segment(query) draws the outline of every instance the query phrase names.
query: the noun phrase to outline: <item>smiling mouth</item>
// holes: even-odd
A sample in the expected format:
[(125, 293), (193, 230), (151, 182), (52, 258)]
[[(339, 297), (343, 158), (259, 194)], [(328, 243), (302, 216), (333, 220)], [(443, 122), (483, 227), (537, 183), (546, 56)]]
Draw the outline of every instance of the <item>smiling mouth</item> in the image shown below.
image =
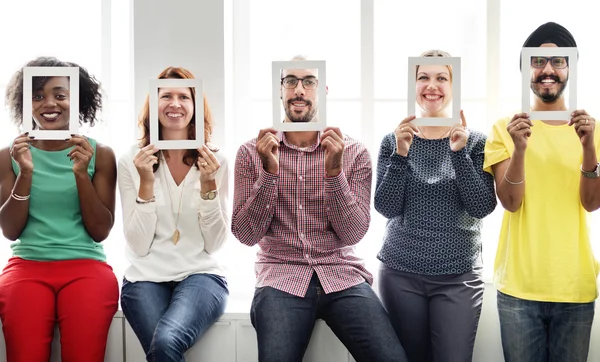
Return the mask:
[(538, 82), (543, 86), (541, 87), (548, 87), (548, 88), (553, 86), (558, 83), (553, 79), (549, 78), (545, 78)]
[(177, 120), (183, 117), (183, 115), (182, 113), (172, 112), (167, 112), (166, 114), (168, 118)]
[(444, 97), (440, 95), (426, 94), (425, 94), (422, 96), (425, 100), (430, 101), (435, 101), (440, 100)]
[(291, 104), (293, 108), (293, 111), (297, 112), (301, 112), (307, 109), (308, 108), (308, 104), (305, 102), (292, 102)]
[(56, 121), (60, 114), (59, 112), (54, 112), (50, 113), (41, 113), (41, 118), (48, 122), (52, 122)]

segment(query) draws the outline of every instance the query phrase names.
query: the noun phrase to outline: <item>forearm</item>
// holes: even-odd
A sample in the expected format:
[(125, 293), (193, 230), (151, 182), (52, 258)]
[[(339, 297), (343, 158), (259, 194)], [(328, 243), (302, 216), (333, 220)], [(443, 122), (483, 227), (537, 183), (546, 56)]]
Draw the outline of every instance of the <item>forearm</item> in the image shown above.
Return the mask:
[(215, 179), (208, 181), (201, 181), (201, 193), (205, 194), (213, 190), (217, 190), (217, 184)]
[(374, 206), (377, 211), (385, 217), (389, 219), (399, 216), (403, 214), (405, 189), (408, 172), (407, 158), (394, 153), (389, 159), (388, 164), (381, 161), (378, 164), (378, 177), (375, 191), (374, 202)]
[(515, 150), (511, 158), (506, 161), (506, 167), (498, 168), (495, 172), (494, 170), (496, 182), (496, 191), (499, 199), (505, 209), (511, 212), (514, 212), (519, 209), (523, 201), (526, 178), (524, 166), (525, 151), (519, 151)]
[(455, 184), (459, 191), (459, 195), (463, 205), (470, 216), (480, 219), (490, 214), (495, 208), (497, 204), (493, 177), (483, 170), (483, 153), (476, 154), (473, 159), (469, 153), (463, 148), (461, 151), (451, 153), (451, 161), (456, 174)]
[(259, 242), (266, 233), (269, 228), (274, 215), (275, 202), (278, 196), (278, 177), (261, 169), (258, 180), (254, 183), (250, 184), (246, 177), (236, 175), (236, 179), (234, 193), (234, 209), (232, 217), (232, 233), (238, 240), (244, 244), (252, 246)]
[(145, 179), (140, 179), (140, 185), (138, 193), (138, 197), (143, 200), (148, 200), (152, 199), (153, 196), (154, 198), (154, 178), (153, 178), (149, 180)]
[(370, 180), (365, 180), (363, 185), (352, 190), (343, 170), (338, 176), (326, 179), (325, 186), (325, 205), (328, 219), (340, 240), (343, 246), (355, 245), (362, 239), (368, 230), (370, 222), (370, 207), (369, 203), (370, 193)]
[[(580, 178), (580, 197), (582, 205), (588, 212), (592, 212), (600, 208), (600, 178), (588, 178), (581, 175)], [(585, 171), (594, 171), (598, 165), (598, 159), (593, 146), (584, 150), (581, 168)]]
[(220, 249), (227, 238), (228, 232), (230, 226), (229, 219), (226, 212), (221, 208), (218, 200), (201, 200), (202, 203), (217, 204), (212, 207), (201, 206), (198, 216), (200, 228), (204, 241), (204, 247), (207, 253), (211, 254)]
[(139, 256), (143, 256), (147, 255), (152, 244), (155, 234), (157, 221), (157, 217), (154, 202), (146, 204), (138, 204), (137, 205), (127, 209), (131, 210), (127, 214), (124, 207), (124, 225), (123, 225), (126, 242), (132, 251)]
[(76, 173), (75, 177), (80, 203), (80, 207), (84, 226), (91, 237), (97, 242), (101, 242), (107, 238), (113, 225), (114, 221), (111, 211), (102, 203), (88, 174), (80, 174)]
[[(27, 223), (29, 212), (29, 199), (25, 200), (17, 200), (10, 195), (0, 209), (0, 224), (4, 237), (10, 240), (16, 240), (21, 234)], [(16, 179), (14, 186), (11, 192), (18, 196), (26, 197), (30, 195), (32, 179), (32, 173), (26, 173), (20, 172)]]

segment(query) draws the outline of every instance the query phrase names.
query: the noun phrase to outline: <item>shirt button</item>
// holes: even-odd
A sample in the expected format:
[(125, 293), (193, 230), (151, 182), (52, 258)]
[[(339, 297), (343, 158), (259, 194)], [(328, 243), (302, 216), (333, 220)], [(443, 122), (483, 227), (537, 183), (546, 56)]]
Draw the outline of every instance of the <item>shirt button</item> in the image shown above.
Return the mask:
[(299, 180), (303, 180), (303, 177), (301, 176), (299, 176)]
[(299, 205), (298, 208), (301, 209), (302, 209), (302, 205)]
[(272, 180), (272, 184), (276, 184), (276, 181), (274, 180)]
[(270, 207), (271, 206), (267, 204), (266, 207), (266, 209), (269, 209)]
[(302, 233), (299, 234), (300, 238), (304, 238), (305, 235)]
[(309, 259), (309, 254), (305, 254), (305, 258), (308, 259)]

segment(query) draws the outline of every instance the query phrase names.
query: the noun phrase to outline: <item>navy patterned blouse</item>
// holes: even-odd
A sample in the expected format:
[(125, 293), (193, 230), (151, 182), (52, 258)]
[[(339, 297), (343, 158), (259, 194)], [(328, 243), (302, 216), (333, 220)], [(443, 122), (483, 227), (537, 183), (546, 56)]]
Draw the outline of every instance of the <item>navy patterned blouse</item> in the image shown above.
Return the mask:
[(483, 133), (471, 130), (466, 147), (457, 152), (451, 151), (448, 138), (436, 139), (425, 139), (415, 136), (406, 158), (397, 154), (394, 133), (389, 133), (383, 140), (379, 151), (375, 197), (374, 203), (376, 210), (388, 219), (383, 246), (377, 256), (386, 266), (401, 271), (429, 275), (463, 274), (481, 266), (481, 219), (492, 212), (497, 205), (493, 176), (483, 171), (484, 149), (486, 137)]

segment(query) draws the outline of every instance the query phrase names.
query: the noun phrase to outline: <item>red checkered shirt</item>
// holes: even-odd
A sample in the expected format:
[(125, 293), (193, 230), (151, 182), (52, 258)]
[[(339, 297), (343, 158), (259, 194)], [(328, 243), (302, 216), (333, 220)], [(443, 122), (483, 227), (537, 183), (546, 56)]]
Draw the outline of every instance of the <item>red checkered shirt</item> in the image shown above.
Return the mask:
[(344, 136), (343, 171), (336, 177), (326, 177), (324, 162), (325, 152), (319, 143), (307, 148), (300, 148), (287, 143), (283, 133), (279, 131), (279, 175), (265, 172), (256, 149), (256, 138), (239, 147), (235, 164), (235, 181), (232, 232), (243, 244), (252, 246), (258, 243), (260, 248), (255, 266), (258, 287), (269, 286), (300, 297), (305, 297), (313, 271), (317, 274), (325, 293), (340, 291), (364, 282), (372, 283), (372, 275), (365, 269), (363, 261), (354, 255), (354, 247), (366, 234), (370, 221), (370, 198), (372, 174), (371, 160), (367, 150), (359, 141)]

